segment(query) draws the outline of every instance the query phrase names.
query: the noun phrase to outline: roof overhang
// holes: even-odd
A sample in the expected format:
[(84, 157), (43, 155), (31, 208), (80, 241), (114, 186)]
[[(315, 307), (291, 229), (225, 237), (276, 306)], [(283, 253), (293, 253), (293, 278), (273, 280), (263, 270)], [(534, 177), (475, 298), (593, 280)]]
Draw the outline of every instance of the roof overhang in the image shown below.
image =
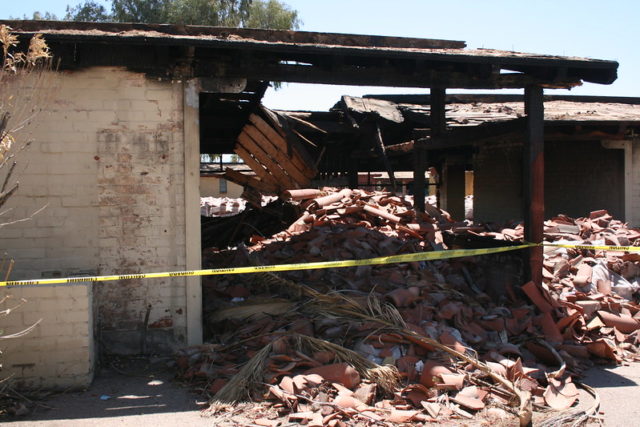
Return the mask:
[(441, 40), (292, 31), (243, 29), (194, 26), (70, 22), (50, 21), (0, 21), (22, 37), (43, 33), (62, 69), (79, 69), (100, 65), (121, 66), (157, 77), (176, 78), (199, 77), (222, 77), (310, 83), (407, 87), (432, 87), (478, 89), (518, 88), (535, 85), (551, 88), (568, 88), (586, 82), (610, 84), (617, 78), (618, 62), (583, 58), (540, 55), (486, 49), (466, 50), (464, 42)]

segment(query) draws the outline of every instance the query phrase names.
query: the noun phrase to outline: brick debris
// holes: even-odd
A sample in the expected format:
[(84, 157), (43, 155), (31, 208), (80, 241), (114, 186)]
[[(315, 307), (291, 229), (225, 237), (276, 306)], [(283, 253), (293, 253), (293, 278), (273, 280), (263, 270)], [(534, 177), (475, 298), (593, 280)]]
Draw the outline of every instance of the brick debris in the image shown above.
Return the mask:
[[(358, 423), (368, 425), (473, 419), (518, 420), (522, 424), (545, 416), (538, 409), (555, 409), (564, 420), (583, 421), (598, 411), (596, 407), (573, 411), (579, 395), (574, 378), (593, 362), (637, 360), (640, 307), (635, 301), (640, 255), (621, 252), (545, 247), (544, 282), (541, 287), (522, 279), (522, 255), (506, 254), (427, 262), (204, 279), (205, 304), (209, 344), (183, 349), (176, 358), (181, 377), (193, 382), (212, 397), (212, 412), (218, 415), (235, 412), (227, 403), (249, 400), (261, 402), (244, 413), (259, 425), (278, 425), (283, 422), (337, 426)], [(298, 208), (301, 215), (284, 230), (269, 237), (253, 235), (247, 248), (242, 245), (231, 251), (205, 251), (205, 262), (229, 265), (270, 264), (373, 257), (424, 251), (517, 244), (523, 241), (523, 226), (500, 227), (453, 221), (445, 211), (428, 205), (426, 214), (414, 211), (410, 198), (382, 192), (327, 188), (320, 190), (291, 190), (283, 196)], [(560, 214), (544, 223), (546, 242), (632, 246), (640, 244), (640, 232), (611, 217), (606, 211), (598, 211), (577, 220)], [(550, 418), (543, 422), (551, 425), (560, 418)]]

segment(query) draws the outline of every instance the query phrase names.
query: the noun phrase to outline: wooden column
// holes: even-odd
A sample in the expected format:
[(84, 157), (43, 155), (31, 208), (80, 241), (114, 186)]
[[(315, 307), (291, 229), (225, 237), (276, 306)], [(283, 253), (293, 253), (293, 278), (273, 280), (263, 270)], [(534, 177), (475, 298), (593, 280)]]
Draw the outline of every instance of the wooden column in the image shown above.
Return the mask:
[[(536, 86), (525, 87), (525, 109), (527, 116), (527, 133), (523, 153), (524, 157), (523, 162), (523, 189), (525, 240), (534, 243), (539, 243), (543, 241), (544, 223), (544, 119), (543, 88)], [(542, 285), (543, 253), (543, 248), (540, 246), (529, 249), (528, 278), (538, 284)]]
[(348, 169), (349, 167), (348, 174), (348, 187), (352, 189), (357, 189), (359, 184), (359, 166), (358, 159), (352, 158), (349, 164)]
[[(200, 144), (199, 97), (201, 90), (199, 78), (184, 82), (184, 97), (183, 101), (184, 117), (183, 133), (184, 143), (184, 173), (185, 259), (184, 268), (188, 270), (202, 269), (201, 254), (201, 233), (199, 204), (200, 194), (199, 190), (200, 174)], [(190, 346), (202, 344), (203, 340), (202, 295), (201, 277), (185, 277), (186, 305), (186, 344)]]
[[(417, 140), (414, 146), (414, 206), (417, 211), (424, 212), (425, 202), (425, 180), (424, 176), (426, 169), (427, 159), (427, 155), (424, 142), (420, 143)], [(436, 140), (445, 133), (446, 129), (445, 104), (446, 89), (439, 87), (430, 89), (430, 110), (431, 140)]]
[(414, 144), (414, 164), (413, 183), (414, 205), (415, 210), (421, 212), (425, 212), (425, 182), (426, 160), (426, 150), (424, 144), (425, 140), (416, 140)]
[(441, 136), (445, 133), (446, 129), (445, 104), (446, 92), (446, 88), (430, 88), (430, 111), (431, 133), (432, 137), (436, 137)]
[(447, 163), (444, 168), (443, 173), (443, 188), (440, 189), (444, 194), (444, 208), (451, 216), (454, 220), (461, 221), (465, 219), (465, 165), (460, 163)]

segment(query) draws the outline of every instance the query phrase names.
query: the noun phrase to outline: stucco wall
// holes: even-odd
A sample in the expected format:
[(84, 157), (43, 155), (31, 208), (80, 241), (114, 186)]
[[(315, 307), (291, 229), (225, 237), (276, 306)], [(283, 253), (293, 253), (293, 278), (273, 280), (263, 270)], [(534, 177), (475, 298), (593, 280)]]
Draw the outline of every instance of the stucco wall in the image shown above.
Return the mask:
[[(9, 203), (14, 209), (12, 216), (19, 219), (45, 205), (46, 209), (32, 221), (16, 224), (0, 232), (0, 246), (17, 261), (12, 279), (23, 279), (83, 273), (96, 274), (123, 274), (185, 269), (185, 236), (183, 104), (184, 88), (182, 83), (160, 82), (121, 69), (100, 67), (78, 72), (59, 73), (54, 81), (55, 95), (39, 116), (38, 125), (28, 131), (35, 142), (23, 158), (28, 160), (19, 174), (21, 188)], [(103, 350), (116, 352), (167, 351), (186, 342), (185, 280), (181, 278), (102, 283), (95, 286), (96, 320)], [(143, 323), (149, 309), (148, 325)]]
[[(624, 219), (624, 150), (604, 148), (600, 141), (573, 141), (561, 142), (556, 141), (545, 143), (545, 218), (561, 213), (576, 217), (588, 215), (591, 210), (606, 209), (616, 218)], [(489, 144), (480, 148), (474, 159), (474, 219), (481, 222), (490, 221), (522, 220), (522, 146), (514, 143)], [(640, 165), (640, 153), (638, 159)]]
[(200, 197), (218, 197), (239, 198), (243, 191), (243, 187), (237, 184), (227, 180), (227, 193), (220, 193), (220, 180), (223, 179), (216, 176), (200, 176)]

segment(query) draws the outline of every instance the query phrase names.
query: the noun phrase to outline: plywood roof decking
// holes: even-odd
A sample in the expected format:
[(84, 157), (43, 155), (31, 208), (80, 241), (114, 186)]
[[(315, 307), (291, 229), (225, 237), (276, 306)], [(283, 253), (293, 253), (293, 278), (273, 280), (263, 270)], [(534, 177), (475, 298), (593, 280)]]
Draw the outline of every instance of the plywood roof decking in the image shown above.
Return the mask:
[[(72, 44), (75, 49), (63, 55), (63, 67), (77, 67), (122, 62), (131, 66), (137, 65), (146, 72), (169, 65), (181, 55), (180, 48), (196, 48), (191, 52), (185, 52), (181, 61), (192, 59), (192, 76), (206, 76), (244, 77), (249, 79), (338, 84), (370, 84), (382, 86), (397, 86), (482, 88), (523, 87), (532, 83), (552, 87), (571, 87), (585, 81), (608, 84), (616, 79), (618, 62), (582, 58), (540, 55), (485, 49), (464, 49), (464, 42), (427, 39), (271, 30), (238, 29), (190, 26), (36, 21), (0, 21), (12, 27), (14, 31), (25, 36), (36, 33), (43, 33), (51, 45), (61, 47)], [(138, 49), (142, 45), (159, 50), (153, 55), (143, 58), (122, 51), (123, 45)], [(107, 50), (108, 46), (118, 46), (118, 50)], [(89, 46), (93, 49), (80, 52), (83, 47)], [(162, 48), (175, 48), (169, 52)]]

